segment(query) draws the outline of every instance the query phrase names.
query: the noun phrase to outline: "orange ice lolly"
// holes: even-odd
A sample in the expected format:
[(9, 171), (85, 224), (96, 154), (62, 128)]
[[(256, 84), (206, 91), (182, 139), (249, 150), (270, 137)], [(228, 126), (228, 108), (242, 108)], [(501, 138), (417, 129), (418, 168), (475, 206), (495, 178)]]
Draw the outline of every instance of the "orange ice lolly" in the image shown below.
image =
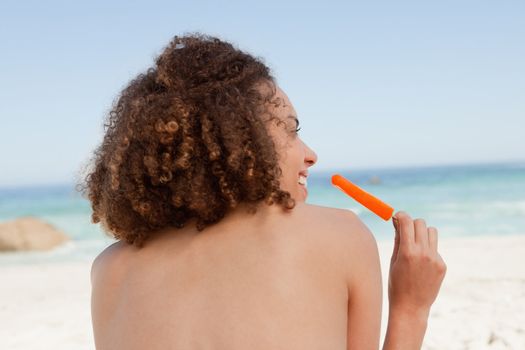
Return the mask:
[(340, 189), (348, 195), (373, 212), (379, 216), (386, 221), (387, 221), (391, 218), (394, 211), (394, 208), (393, 208), (376, 197), (365, 191), (348, 180), (339, 174), (332, 175), (332, 184)]

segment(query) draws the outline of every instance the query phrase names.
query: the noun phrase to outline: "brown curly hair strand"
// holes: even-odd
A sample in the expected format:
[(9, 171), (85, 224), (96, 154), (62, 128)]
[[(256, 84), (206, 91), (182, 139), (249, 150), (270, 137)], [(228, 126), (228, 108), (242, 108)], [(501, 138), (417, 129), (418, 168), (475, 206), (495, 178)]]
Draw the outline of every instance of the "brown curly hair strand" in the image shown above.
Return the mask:
[[(104, 124), (105, 134), (91, 161), (93, 168), (76, 187), (91, 202), (93, 223), (101, 223), (104, 231), (116, 238), (141, 247), (153, 231), (168, 227), (182, 228), (188, 219), (195, 218), (198, 232), (222, 219), (229, 210), (244, 202), (249, 204), (250, 212), (255, 213), (257, 204), (263, 201), (269, 205), (276, 203), (288, 210), (296, 205), (289, 192), (281, 190), (279, 181), (282, 171), (278, 165), (278, 154), (265, 122), (279, 118), (268, 112), (268, 103), (275, 103), (275, 79), (262, 61), (236, 48), (230, 43), (208, 35), (193, 33), (182, 37), (176, 36), (156, 59), (154, 66), (132, 80), (115, 101)], [(270, 86), (269, 93), (264, 93), (260, 86)]]

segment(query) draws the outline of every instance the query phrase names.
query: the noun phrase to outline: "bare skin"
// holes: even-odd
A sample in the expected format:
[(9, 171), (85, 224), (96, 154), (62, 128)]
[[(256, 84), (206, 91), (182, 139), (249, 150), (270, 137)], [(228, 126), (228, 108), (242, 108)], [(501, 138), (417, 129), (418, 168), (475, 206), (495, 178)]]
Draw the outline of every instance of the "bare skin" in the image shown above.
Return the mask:
[[(382, 296), (381, 272), (377, 244), (372, 234), (357, 216), (350, 211), (306, 204), (307, 188), (297, 183), (299, 172), (303, 173), (317, 161), (317, 156), (295, 133), (295, 110), (282, 90), (278, 89), (277, 94), (285, 103), (273, 110), (284, 123), (284, 128), (270, 124), (269, 129), (281, 151), (282, 185), (298, 202), (292, 211), (284, 211), (280, 206), (260, 204), (256, 215), (248, 214), (242, 204), (218, 223), (197, 233), (192, 220), (182, 229), (168, 228), (153, 235), (141, 249), (119, 242), (110, 246), (95, 259), (92, 269), (92, 317), (96, 348), (100, 350), (167, 349), (342, 349), (375, 350), (379, 348)], [(389, 327), (383, 349), (419, 349), (424, 335), (429, 308), (436, 296), (443, 278), (445, 266), (437, 252), (437, 229), (427, 226), (422, 219), (412, 220), (405, 212), (399, 212), (397, 233), (391, 263), (389, 287)]]
[[(300, 203), (291, 213), (285, 213), (275, 205), (253, 215), (238, 213), (199, 233), (189, 226), (175, 232), (166, 230), (140, 250), (118, 242), (109, 248), (100, 256), (94, 271), (92, 315), (97, 349), (346, 349), (347, 336), (348, 302), (352, 266), (360, 254), (356, 245), (360, 239), (359, 224), (351, 214), (343, 210), (327, 208)], [(371, 338), (379, 340), (381, 301), (381, 284), (379, 266), (373, 266), (372, 276), (375, 292), (366, 308), (369, 314), (362, 322), (366, 322)]]

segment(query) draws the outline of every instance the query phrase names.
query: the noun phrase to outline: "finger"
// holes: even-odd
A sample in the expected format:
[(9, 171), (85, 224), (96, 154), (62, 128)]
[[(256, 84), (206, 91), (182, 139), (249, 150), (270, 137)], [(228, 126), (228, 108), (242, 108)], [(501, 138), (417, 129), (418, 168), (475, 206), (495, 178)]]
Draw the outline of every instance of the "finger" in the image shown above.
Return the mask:
[(417, 245), (421, 246), (424, 249), (428, 249), (429, 245), (427, 228), (425, 220), (421, 218), (419, 218), (415, 220), (414, 221), (415, 237), (415, 241)]
[(397, 258), (397, 256), (399, 248), (400, 237), (399, 234), (399, 225), (398, 221), (396, 217), (392, 217), (392, 222), (394, 226), (395, 230), (394, 245), (391, 261), (395, 261)]
[(409, 214), (403, 211), (399, 211), (395, 216), (397, 220), (398, 224), (399, 238), (399, 249), (408, 249), (415, 244), (415, 238), (414, 227), (412, 219)]
[(437, 252), (438, 246), (438, 232), (436, 228), (434, 227), (428, 227), (428, 234), (429, 246), (431, 250)]

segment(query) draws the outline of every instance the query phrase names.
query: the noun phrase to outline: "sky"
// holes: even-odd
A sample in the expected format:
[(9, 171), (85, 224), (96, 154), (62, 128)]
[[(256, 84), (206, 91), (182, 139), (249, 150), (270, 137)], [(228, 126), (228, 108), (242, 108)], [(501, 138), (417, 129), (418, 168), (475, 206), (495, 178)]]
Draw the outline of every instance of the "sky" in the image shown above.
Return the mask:
[(91, 1), (8, 1), (0, 2), (0, 187), (73, 182), (103, 137), (103, 121), (113, 101), (130, 80), (153, 64), (154, 59), (175, 35), (199, 32), (232, 42), (238, 48), (260, 58), (269, 66), (279, 85), (287, 94), (299, 116), (302, 139), (318, 154), (318, 162), (310, 171), (347, 168), (352, 169), (523, 161), (525, 157), (525, 1), (494, 1), (327, 1), (317, 2), (291, 1)]

